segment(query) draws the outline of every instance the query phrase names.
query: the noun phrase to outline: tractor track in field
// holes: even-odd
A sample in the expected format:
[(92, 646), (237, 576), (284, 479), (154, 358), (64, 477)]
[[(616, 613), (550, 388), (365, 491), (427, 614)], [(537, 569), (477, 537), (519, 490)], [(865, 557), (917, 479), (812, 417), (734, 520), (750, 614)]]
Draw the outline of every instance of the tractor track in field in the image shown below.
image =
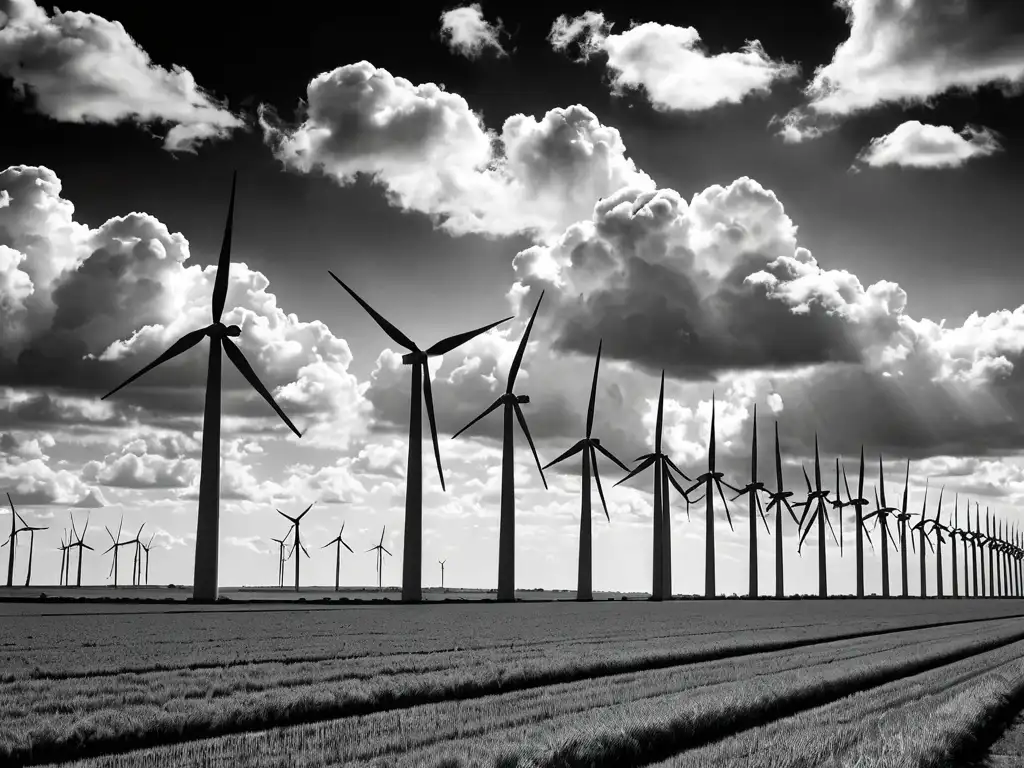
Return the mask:
[(968, 768), (1011, 768), (1021, 765), (1024, 760), (1024, 684), (1014, 689), (1008, 697), (990, 712), (988, 718), (980, 729), (971, 734), (964, 742), (954, 756), (955, 764)]
[[(439, 702), (462, 701), (598, 678), (665, 669), (760, 654), (785, 651), (837, 642), (963, 625), (1024, 619), (1019, 615), (966, 619), (836, 634), (828, 637), (782, 640), (761, 644), (683, 652), (676, 656), (665, 656), (621, 663), (609, 661), (559, 670), (542, 676), (469, 682), (459, 689), (416, 692), (410, 695), (390, 694), (374, 702), (352, 701), (317, 706), (311, 709), (286, 711), (270, 722), (193, 723), (173, 730), (129, 733), (112, 738), (38, 745), (13, 752), (3, 757), (9, 767), (68, 762), (84, 758), (110, 756), (137, 750), (321, 722), (383, 712), (402, 710)], [(607, 762), (586, 763), (591, 766), (643, 766), (686, 750), (727, 738), (743, 731), (829, 703), (843, 697), (994, 650), (1024, 639), (1024, 629), (1012, 636), (883, 673), (818, 692), (794, 696), (784, 706), (731, 719), (703, 732), (699, 737), (681, 741), (672, 734), (655, 735), (639, 761), (618, 753), (609, 753)], [(578, 763), (555, 758), (544, 765), (567, 768)]]

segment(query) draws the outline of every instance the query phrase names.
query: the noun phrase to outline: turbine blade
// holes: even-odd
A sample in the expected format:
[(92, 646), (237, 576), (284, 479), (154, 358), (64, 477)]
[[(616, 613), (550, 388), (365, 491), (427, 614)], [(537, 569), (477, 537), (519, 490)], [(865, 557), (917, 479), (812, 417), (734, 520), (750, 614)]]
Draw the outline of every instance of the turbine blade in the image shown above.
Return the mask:
[(588, 446), (586, 439), (582, 439), (568, 449), (556, 458), (544, 466), (543, 469), (546, 469), (566, 459), (571, 457)]
[(476, 423), (492, 412), (502, 404), (501, 398), (498, 398), (495, 402), (451, 437), (454, 439), (467, 430)]
[(824, 505), (820, 503), (819, 506), (819, 514), (822, 514), (832, 534), (834, 540), (837, 546), (839, 545), (839, 541), (835, 534), (830, 518), (827, 513), (827, 509)]
[(604, 339), (600, 340), (596, 358), (587, 416), (586, 429), (586, 437), (589, 438), (592, 432), (595, 410), (597, 384), (603, 341)]
[(728, 507), (728, 503), (724, 495), (721, 481), (716, 479), (715, 484), (727, 515), (727, 519), (732, 530), (734, 531), (734, 529)]
[(500, 324), (512, 319), (515, 316), (510, 316), (474, 330), (465, 332), (451, 336), (438, 342), (425, 351), (428, 356), (442, 355), (453, 350), (475, 337), (495, 327)]
[(212, 323), (220, 322), (224, 309), (229, 280), (230, 254), (232, 241), (233, 221), (237, 176), (237, 171), (233, 173), (229, 209), (220, 251), (212, 298)]
[(665, 461), (669, 467), (681, 476), (688, 482), (692, 482), (692, 479), (676, 466), (668, 456), (664, 456)]
[(518, 422), (526, 437), (530, 448), (532, 452), (545, 489), (546, 491), (548, 488), (541, 464), (524, 415), (517, 401), (513, 401), (513, 406)]
[(651, 456), (638, 466), (627, 474), (624, 478), (613, 485), (615, 487), (625, 482), (639, 474), (653, 464), (655, 460), (655, 456)]
[(606, 515), (606, 519), (610, 522), (610, 518), (597, 466), (597, 455), (593, 445), (587, 445), (591, 455), (591, 464), (600, 499), (602, 504), (603, 509)]
[(229, 358), (250, 384), (264, 399), (292, 431), (296, 436), (301, 438), (302, 434), (295, 426), (276, 402), (271, 394), (261, 382), (239, 348), (229, 339), (225, 337), (222, 340), (224, 350)]
[(198, 344), (207, 334), (206, 328), (187, 333), (183, 336), (152, 362), (134, 374), (117, 387), (103, 396), (101, 400), (106, 399), (159, 365), (172, 359)]
[(426, 407), (436, 463), (443, 492), (446, 491), (439, 450), (439, 446), (436, 427), (436, 420), (432, 397), (429, 367), (425, 361), (421, 364), (423, 369), (423, 391)]
[(417, 347), (408, 337), (376, 311), (330, 270), (328, 271), (332, 278), (340, 285), (356, 300), (378, 325), (395, 343), (399, 344), (410, 351), (416, 351)]
[(599, 444), (592, 444), (593, 449), (594, 448), (612, 461), (624, 471), (628, 472), (630, 470), (623, 463), (602, 445), (598, 443)]
[(343, 541), (339, 542), (351, 553), (355, 553), (354, 552), (348, 544)]
[(392, 554), (387, 548), (381, 547), (382, 551), (390, 556), (392, 556)]
[(520, 369), (526, 346), (538, 311), (544, 295), (544, 291), (542, 291), (534, 310), (527, 325), (516, 352), (509, 374), (507, 383), (506, 394), (512, 394), (514, 383)]

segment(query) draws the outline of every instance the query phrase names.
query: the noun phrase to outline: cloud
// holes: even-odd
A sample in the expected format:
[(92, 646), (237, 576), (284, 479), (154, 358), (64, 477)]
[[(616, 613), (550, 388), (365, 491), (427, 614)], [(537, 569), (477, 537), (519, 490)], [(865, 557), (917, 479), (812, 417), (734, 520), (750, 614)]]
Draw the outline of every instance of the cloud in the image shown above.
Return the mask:
[(1000, 0), (837, 0), (836, 4), (846, 12), (850, 36), (835, 49), (831, 62), (817, 68), (805, 91), (809, 103), (795, 109), (782, 119), (780, 135), (789, 142), (812, 139), (836, 127), (841, 118), (887, 104), (912, 105), (932, 103), (936, 97), (953, 92), (973, 92), (985, 86), (998, 86), (1008, 93), (1018, 90), (1024, 82), (1024, 42), (1018, 32), (1024, 25), (1024, 5)]
[(0, 487), (8, 488), (16, 505), (51, 505), (55, 504), (91, 507), (104, 505), (103, 497), (96, 489), (87, 485), (75, 474), (66, 470), (55, 470), (42, 458), (20, 459), (16, 457), (0, 456)]
[(47, 459), (46, 451), (55, 446), (55, 441), (52, 435), (46, 432), (42, 432), (36, 437), (19, 439), (16, 435), (5, 432), (0, 434), (0, 453), (25, 459)]
[(31, 94), (35, 108), (52, 119), (72, 123), (95, 122), (113, 124), (129, 120), (142, 124), (160, 123), (171, 126), (163, 141), (166, 150), (193, 152), (201, 141), (226, 138), (234, 130), (244, 126), (244, 121), (198, 85), (190, 71), (176, 64), (169, 70), (155, 64), (121, 24), (90, 13), (56, 11), (51, 17), (31, 0), (9, 0), (6, 12), (0, 10), (0, 75), (13, 81), (14, 89), (22, 95)]
[(462, 97), (432, 83), (416, 85), (364, 61), (321, 74), (309, 83), (305, 108), (297, 125), (285, 125), (266, 104), (259, 109), (264, 139), (287, 169), (303, 173), (321, 172), (344, 186), (363, 174), (384, 187), (393, 206), (430, 215), (443, 230), (456, 235), (474, 233), (498, 237), (527, 232), (543, 238), (588, 215), (595, 201), (627, 184), (652, 190), (655, 183), (628, 158), (619, 131), (601, 124), (591, 111), (581, 105), (549, 110), (540, 120), (520, 113), (507, 118), (500, 134), (488, 130)]
[(709, 55), (696, 29), (650, 22), (636, 25), (621, 34), (611, 34), (612, 24), (605, 22), (602, 13), (588, 12), (576, 18), (561, 16), (553, 23), (548, 38), (555, 50), (566, 51), (572, 42), (579, 40), (580, 58), (584, 60), (599, 51), (606, 53), (613, 90), (618, 93), (631, 89), (643, 89), (654, 108), (663, 111), (702, 111), (726, 104), (738, 104), (751, 94), (766, 94), (776, 81), (796, 77), (799, 67), (770, 59), (757, 39), (748, 41), (740, 51)]
[(227, 536), (225, 540), (229, 545), (249, 550), (257, 554), (266, 554), (270, 553), (271, 549), (269, 545), (265, 545), (261, 536), (256, 535), (244, 537)]
[(969, 159), (993, 155), (1002, 149), (997, 137), (993, 132), (985, 128), (966, 127), (961, 133), (956, 133), (950, 126), (925, 124), (911, 120), (903, 123), (888, 134), (871, 140), (870, 144), (858, 156), (858, 160), (873, 167), (898, 166), (903, 167), (936, 169), (962, 167)]
[[(186, 332), (206, 326), (216, 267), (188, 266), (189, 241), (146, 213), (129, 213), (91, 228), (74, 220), (74, 206), (60, 196), (61, 184), (55, 173), (45, 167), (15, 166), (0, 172), (0, 185), (9, 203), (0, 209), (0, 227), (9, 257), (0, 276), (0, 307), (5, 308), (6, 332), (0, 339), (0, 383), (12, 386), (11, 405), (21, 419), (35, 417), (35, 421), (126, 423), (144, 417), (154, 427), (153, 413), (191, 434), (202, 411), (206, 356), (190, 351), (102, 404), (96, 396), (125, 380)], [(236, 262), (231, 267), (224, 322), (242, 327), (239, 347), (289, 416), (299, 422), (312, 422), (308, 439), (320, 445), (344, 446), (352, 435), (360, 433), (369, 405), (362, 399), (363, 386), (347, 371), (352, 359), (350, 348), (320, 321), (306, 322), (280, 308), (265, 276)], [(230, 428), (232, 415), (277, 427), (275, 415), (239, 376), (229, 375), (224, 384), (225, 425)], [(61, 395), (46, 394), (45, 388), (61, 389)], [(25, 388), (45, 390), (26, 395)]]
[(443, 12), (440, 18), (442, 39), (453, 53), (459, 54), (471, 59), (479, 58), (485, 49), (491, 48), (500, 56), (507, 55), (499, 40), (499, 34), (504, 30), (500, 17), (494, 26), (484, 19), (480, 3), (474, 3), (467, 6), (459, 7)]

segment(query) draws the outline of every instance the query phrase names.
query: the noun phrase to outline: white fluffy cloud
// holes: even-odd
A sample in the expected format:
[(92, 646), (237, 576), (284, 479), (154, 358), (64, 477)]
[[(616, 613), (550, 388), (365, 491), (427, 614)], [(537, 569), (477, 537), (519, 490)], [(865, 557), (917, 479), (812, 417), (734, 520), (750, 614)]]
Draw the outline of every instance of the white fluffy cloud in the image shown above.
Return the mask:
[(591, 111), (580, 105), (549, 110), (540, 120), (520, 113), (507, 118), (499, 135), (488, 130), (462, 97), (432, 83), (416, 85), (364, 61), (318, 75), (308, 86), (306, 111), (298, 126), (284, 125), (265, 104), (260, 106), (260, 121), (266, 141), (286, 168), (304, 173), (320, 171), (344, 186), (364, 174), (384, 187), (393, 205), (430, 215), (451, 234), (479, 233), (498, 237), (528, 231), (539, 237), (553, 235), (575, 221), (588, 216), (595, 201), (627, 184), (651, 190), (655, 183), (628, 158), (618, 130), (601, 124)]
[[(60, 180), (48, 168), (19, 166), (0, 172), (0, 189), (6, 190), (8, 204), (0, 210), (0, 226), (8, 235), (6, 271), (0, 272), (0, 286), (21, 286), (16, 290), (0, 288), (0, 304), (5, 310), (6, 332), (0, 340), (0, 382), (16, 387), (59, 387), (78, 390), (92, 398), (124, 380), (186, 332), (206, 326), (216, 267), (187, 266), (189, 242), (147, 213), (113, 218), (94, 230), (74, 220), (74, 205), (60, 197)], [(309, 437), (320, 444), (342, 445), (361, 429), (369, 407), (362, 397), (363, 387), (347, 370), (352, 358), (348, 345), (319, 321), (305, 322), (279, 307), (266, 277), (240, 263), (232, 264), (224, 321), (242, 327), (239, 345), (258, 374), (293, 420), (314, 424)], [(128, 409), (135, 405), (176, 417), (201, 415), (201, 386), (205, 376), (205, 357), (191, 351), (118, 394), (115, 402), (93, 403), (93, 410)], [(225, 388), (225, 416), (253, 417), (271, 425), (277, 416), (241, 381), (241, 389)], [(157, 382), (167, 389), (155, 397), (147, 385)]]
[(500, 17), (495, 25), (484, 20), (482, 8), (478, 2), (469, 5), (448, 10), (441, 14), (441, 37), (451, 51), (471, 59), (479, 58), (486, 49), (492, 49), (500, 56), (508, 55), (499, 41), (499, 35), (504, 30)]
[(19, 93), (30, 93), (38, 110), (57, 121), (117, 123), (131, 119), (141, 124), (161, 123), (170, 126), (164, 140), (164, 148), (171, 151), (193, 151), (201, 141), (226, 137), (245, 122), (200, 87), (188, 69), (175, 65), (169, 70), (155, 64), (121, 24), (90, 13), (57, 11), (51, 16), (31, 0), (9, 0), (5, 9), (0, 9), (0, 75), (12, 80)]
[(848, 38), (837, 47), (830, 62), (817, 68), (806, 90), (808, 105), (794, 110), (780, 120), (780, 135), (790, 143), (814, 138), (835, 127), (843, 117), (886, 104), (928, 104), (936, 97), (952, 91), (973, 91), (990, 84), (1007, 90), (1019, 88), (1024, 81), (1024, 41), (1018, 31), (1024, 27), (1024, 5), (1003, 0), (901, 0), (892, 3), (875, 0), (837, 0), (836, 4), (846, 11), (850, 31)]
[(774, 82), (795, 77), (799, 71), (796, 66), (771, 59), (757, 40), (748, 41), (740, 51), (709, 55), (696, 29), (650, 22), (635, 25), (620, 34), (611, 34), (612, 24), (606, 23), (602, 14), (589, 11), (578, 17), (560, 16), (553, 24), (548, 38), (555, 50), (566, 50), (572, 42), (579, 42), (581, 60), (598, 51), (607, 53), (612, 87), (619, 92), (629, 89), (643, 89), (653, 106), (658, 110), (703, 111), (725, 104), (738, 104), (749, 95), (767, 93)]
[(858, 160), (873, 167), (895, 166), (934, 169), (960, 167), (970, 159), (989, 156), (999, 152), (1002, 148), (996, 135), (988, 129), (968, 126), (960, 133), (955, 132), (951, 126), (923, 124), (914, 120), (904, 122), (888, 134), (874, 139), (858, 156)]

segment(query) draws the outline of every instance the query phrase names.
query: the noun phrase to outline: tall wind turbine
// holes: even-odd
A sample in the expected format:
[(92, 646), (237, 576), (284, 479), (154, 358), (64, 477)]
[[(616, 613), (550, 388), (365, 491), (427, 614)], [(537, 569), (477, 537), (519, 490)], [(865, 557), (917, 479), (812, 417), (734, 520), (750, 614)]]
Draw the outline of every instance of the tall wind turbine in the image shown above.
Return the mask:
[(62, 536), (60, 545), (57, 549), (60, 551), (62, 556), (60, 568), (59, 582), (59, 586), (63, 586), (65, 581), (66, 567), (68, 556), (68, 546), (65, 541), (67, 537), (67, 531), (65, 528), (62, 532)]
[(278, 566), (279, 584), (279, 588), (283, 587), (284, 574), (286, 558), (285, 553), (285, 548), (287, 539), (291, 535), (294, 525), (291, 525), (282, 539), (272, 538), (270, 539), (279, 544), (279, 561)]
[(30, 536), (29, 551), (29, 556), (27, 568), (25, 587), (30, 586), (32, 570), (34, 547), (34, 535), (36, 531), (48, 530), (48, 527), (30, 526), (25, 522), (23, 518), (18, 514), (23, 526), (20, 531), (28, 531)]
[(499, 407), (504, 406), (504, 419), (502, 449), (502, 472), (500, 506), (498, 569), (498, 583), (497, 600), (502, 601), (515, 601), (515, 502), (514, 415), (526, 437), (533, 455), (545, 489), (547, 484), (525, 417), (520, 406), (530, 402), (529, 395), (515, 395), (513, 388), (520, 368), (527, 343), (544, 293), (542, 292), (517, 349), (508, 377), (506, 391), (479, 415), (452, 436), (454, 439)]
[(978, 583), (978, 542), (979, 533), (971, 529), (969, 510), (969, 499), (967, 505), (967, 538), (970, 542), (971, 546), (972, 564), (972, 596), (976, 598), (979, 596)]
[(846, 504), (855, 507), (855, 529), (856, 581), (856, 593), (858, 598), (864, 598), (864, 560), (863, 537), (866, 533), (870, 537), (865, 526), (862, 507), (869, 505), (869, 501), (863, 497), (863, 491), (865, 468), (863, 445), (860, 455), (858, 489), (857, 498), (852, 496), (845, 471), (845, 465), (843, 469), (843, 477), (848, 500)]
[(152, 534), (148, 543), (141, 545), (145, 555), (145, 583), (147, 587), (149, 584), (149, 578), (148, 573), (149, 567), (150, 551), (152, 547), (155, 534)]
[(836, 497), (831, 503), (832, 508), (837, 511), (837, 520), (840, 531), (839, 539), (840, 555), (843, 558), (844, 548), (844, 539), (843, 508), (853, 505), (851, 500), (843, 501), (842, 496), (842, 489), (839, 483), (840, 479), (840, 462), (838, 456), (836, 459)]
[(997, 543), (997, 539), (992, 536), (993, 531), (991, 530), (989, 509), (987, 506), (986, 511), (986, 543), (988, 547), (989, 579), (989, 597), (996, 596), (995, 585), (996, 587), (996, 574), (994, 566), (994, 553), (992, 545)]
[(876, 510), (864, 517), (865, 521), (875, 516), (882, 527), (882, 585), (883, 597), (888, 598), (890, 595), (889, 586), (888, 541), (892, 541), (894, 548), (896, 547), (896, 542), (888, 528), (888, 517), (900, 513), (897, 508), (887, 506), (885, 498), (884, 479), (881, 456), (879, 456), (879, 485), (881, 492), (881, 501), (879, 505), (877, 493), (875, 498)]
[(429, 370), (427, 364), (428, 358), (448, 353), (480, 334), (512, 318), (508, 317), (475, 330), (451, 336), (422, 351), (402, 332), (371, 307), (331, 271), (331, 277), (356, 300), (378, 325), (393, 341), (409, 350), (402, 358), (403, 364), (412, 366), (412, 374), (403, 561), (402, 601), (421, 601), (422, 594), (422, 404), (425, 399), (437, 467), (442, 489), (446, 490), (441, 465), (433, 404)]
[(337, 537), (325, 544), (322, 548), (326, 548), (334, 544), (336, 547), (336, 569), (335, 592), (340, 591), (340, 550), (343, 545), (350, 553), (354, 553), (352, 549), (342, 538), (345, 523), (343, 521), (341, 528)]
[(198, 602), (215, 602), (218, 596), (220, 468), (221, 384), (222, 350), (252, 387), (261, 395), (297, 437), (302, 436), (259, 379), (241, 351), (230, 339), (241, 335), (241, 330), (237, 325), (225, 326), (221, 321), (228, 289), (234, 205), (237, 174), (234, 174), (227, 218), (212, 296), (212, 324), (184, 335), (155, 360), (101, 398), (106, 399), (149, 371), (194, 347), (207, 337), (211, 340), (209, 352), (204, 417), (194, 574), (193, 599)]
[(85, 525), (81, 534), (78, 534), (73, 516), (74, 515), (70, 513), (73, 538), (69, 545), (68, 567), (70, 564), (70, 548), (78, 548), (76, 587), (81, 587), (82, 565), (83, 549), (87, 549), (91, 551), (95, 551), (93, 547), (84, 543), (84, 536), (86, 535), (90, 521), (88, 515)]
[(611, 460), (624, 471), (628, 473), (628, 468), (616, 457), (600, 444), (600, 439), (592, 437), (598, 377), (601, 356), (602, 342), (599, 342), (587, 415), (585, 437), (541, 469), (546, 469), (579, 453), (582, 453), (582, 490), (577, 600), (584, 601), (592, 600), (592, 548), (591, 469), (597, 485), (599, 496), (608, 522), (610, 520), (597, 466), (597, 452), (599, 451)]
[(136, 537), (123, 543), (124, 546), (135, 545), (135, 550), (133, 559), (132, 586), (138, 586), (141, 581), (141, 542), (139, 538), (145, 523), (143, 523), (136, 535)]
[(906, 478), (901, 507), (895, 517), (899, 525), (900, 537), (901, 565), (902, 589), (902, 597), (909, 597), (908, 566), (906, 549), (907, 537), (907, 526), (908, 522), (913, 515), (907, 511), (909, 484), (909, 474), (910, 462), (908, 458), (906, 473)]
[(713, 495), (716, 488), (725, 510), (730, 529), (734, 531), (727, 503), (722, 486), (724, 485), (739, 495), (741, 491), (724, 480), (724, 474), (716, 470), (715, 398), (713, 393), (711, 423), (708, 452), (708, 471), (696, 478), (693, 485), (684, 492), (684, 497), (689, 498), (688, 494), (703, 485), (706, 505), (705, 587), (705, 598), (712, 598), (716, 597), (716, 572)]
[(980, 504), (976, 501), (975, 537), (980, 555), (979, 559), (980, 565), (980, 573), (981, 583), (980, 596), (984, 598), (986, 595), (986, 581), (984, 555), (985, 555), (984, 547), (989, 541), (987, 534), (981, 531), (980, 522)]
[[(816, 434), (815, 439), (815, 485), (813, 490), (805, 469), (803, 471), (808, 493), (807, 499), (796, 506), (804, 506), (804, 512), (801, 518), (801, 526), (806, 519), (807, 526), (803, 531), (798, 544), (798, 552), (811, 529), (812, 524), (817, 521), (818, 535), (819, 597), (827, 597), (827, 572), (825, 526), (827, 524), (837, 545), (838, 543), (828, 515), (829, 503), (828, 499), (829, 491), (822, 489), (818, 440)], [(815, 507), (815, 512), (811, 512), (812, 503)]]
[(439, 560), (438, 562), (440, 566), (441, 572), (441, 585), (442, 593), (444, 590), (444, 571), (446, 560)]
[(763, 492), (768, 493), (763, 482), (758, 481), (757, 474), (757, 413), (755, 404), (753, 409), (752, 428), (751, 471), (751, 481), (731, 500), (735, 500), (745, 493), (749, 495), (749, 564), (748, 568), (749, 578), (748, 596), (755, 599), (758, 595), (758, 565), (756, 512), (759, 512), (769, 535), (771, 534), (759, 494)]
[(386, 526), (382, 528), (382, 534), (379, 544), (365, 551), (368, 552), (377, 551), (377, 563), (376, 567), (378, 574), (378, 590), (382, 591), (382, 575), (383, 555), (386, 553), (389, 557), (393, 554), (383, 546), (383, 542)]
[(671, 600), (672, 591), (671, 570), (671, 545), (668, 497), (668, 483), (672, 484), (680, 494), (689, 501), (687, 494), (672, 474), (672, 470), (688, 481), (690, 480), (662, 450), (662, 436), (664, 405), (664, 369), (661, 375), (661, 379), (655, 429), (655, 452), (637, 458), (640, 464), (614, 485), (617, 486), (636, 476), (653, 465), (654, 471), (653, 546), (652, 553), (652, 600), (661, 601), (667, 596)]
[(916, 531), (920, 540), (920, 552), (919, 556), (920, 570), (920, 589), (922, 598), (927, 597), (926, 562), (925, 543), (935, 552), (937, 548), (939, 561), (941, 563), (941, 531), (939, 535), (936, 546), (933, 546), (928, 535), (927, 527), (937, 522), (927, 518), (926, 509), (928, 489), (928, 482), (926, 478), (926, 485), (920, 520), (910, 527), (911, 539), (913, 544), (913, 535)]
[(315, 502), (309, 505), (301, 514), (294, 518), (284, 513), (277, 509), (278, 513), (287, 519), (292, 522), (294, 530), (294, 538), (292, 546), (292, 551), (295, 555), (296, 560), (295, 565), (295, 591), (299, 592), (300, 552), (305, 553), (308, 559), (309, 555), (302, 543), (300, 537), (300, 521), (310, 510)]
[(113, 544), (101, 554), (113, 553), (111, 573), (113, 576), (114, 582), (113, 586), (117, 588), (118, 572), (118, 556), (120, 547), (125, 546), (128, 542), (122, 542), (120, 538), (123, 522), (123, 516), (120, 521), (116, 538), (111, 532), (109, 528), (105, 526), (105, 529)]
[(932, 529), (936, 535), (937, 584), (936, 595), (940, 598), (944, 597), (943, 559), (942, 554), (942, 544), (946, 542), (942, 533), (949, 533), (951, 540), (953, 536), (951, 528), (940, 521), (944, 486), (942, 486), (935, 518), (932, 522)]
[(776, 492), (769, 492), (770, 501), (767, 507), (769, 513), (774, 506), (776, 510), (775, 521), (775, 535), (776, 597), (781, 599), (784, 595), (784, 568), (782, 514), (783, 506), (787, 509), (792, 519), (798, 526), (798, 535), (800, 521), (796, 516), (792, 506), (788, 499), (792, 496), (793, 492), (784, 490), (782, 470), (782, 464), (778, 430), (778, 423), (776, 419), (775, 428)]
[[(963, 537), (964, 531), (959, 528), (958, 519), (958, 491), (955, 496), (954, 509), (948, 530), (950, 535), (952, 554), (952, 594), (953, 598), (959, 598), (959, 581), (957, 559), (957, 537)], [(965, 565), (966, 563), (966, 542), (964, 543), (965, 551)]]
[(5, 543), (10, 545), (8, 568), (7, 585), (9, 588), (13, 586), (13, 579), (15, 560), (15, 552), (19, 530), (16, 527), (16, 521), (19, 518), (8, 491), (7, 496), (11, 511), (11, 529), (9, 537)]

